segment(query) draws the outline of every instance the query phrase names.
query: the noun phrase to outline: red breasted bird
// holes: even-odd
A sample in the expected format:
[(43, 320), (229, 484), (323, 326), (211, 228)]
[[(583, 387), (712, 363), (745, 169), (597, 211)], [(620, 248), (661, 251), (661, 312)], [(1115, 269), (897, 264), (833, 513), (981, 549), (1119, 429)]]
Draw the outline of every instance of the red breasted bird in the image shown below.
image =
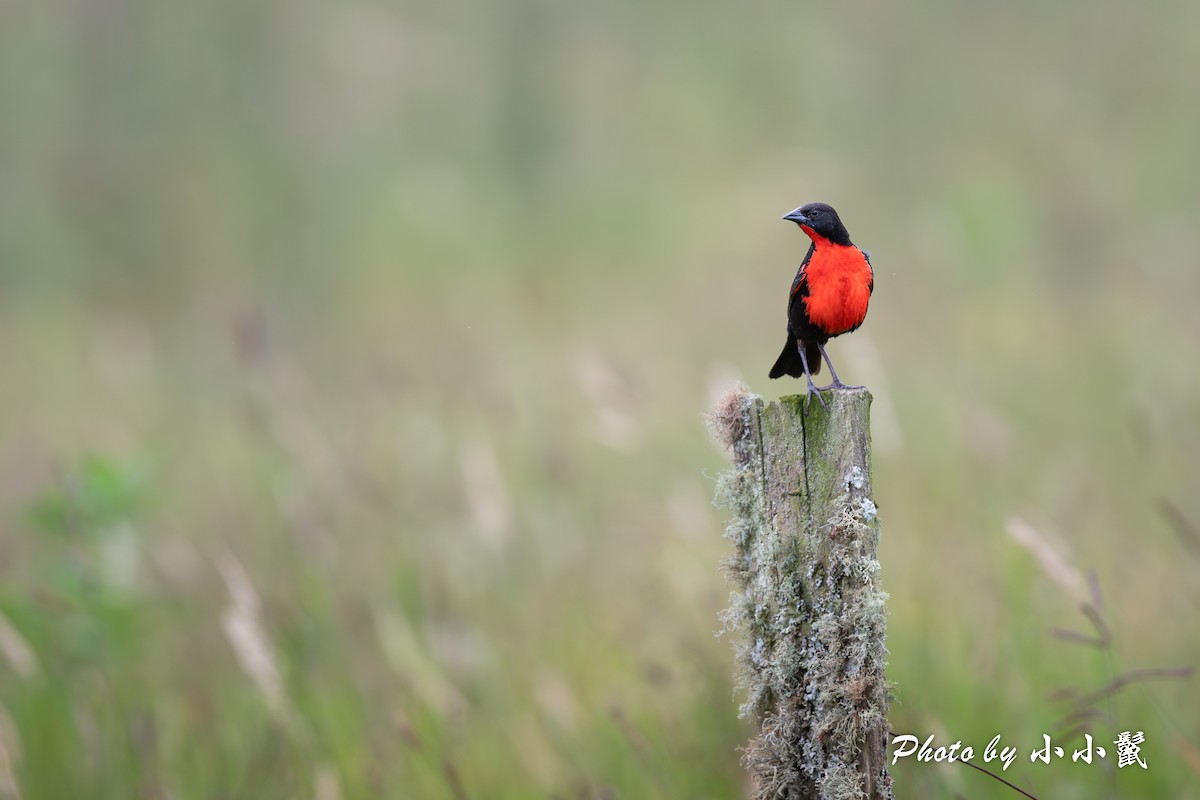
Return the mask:
[[(809, 203), (790, 212), (782, 218), (797, 223), (812, 242), (792, 284), (788, 307), (787, 342), (769, 374), (771, 379), (786, 375), (807, 380), (806, 405), (814, 392), (824, 407), (820, 392), (829, 389), (861, 388), (843, 384), (823, 347), (829, 339), (856, 330), (864, 322), (873, 288), (873, 273), (868, 254), (854, 245), (836, 211), (825, 203)], [(815, 386), (811, 377), (820, 372), (822, 356), (829, 367), (833, 382), (823, 387)]]

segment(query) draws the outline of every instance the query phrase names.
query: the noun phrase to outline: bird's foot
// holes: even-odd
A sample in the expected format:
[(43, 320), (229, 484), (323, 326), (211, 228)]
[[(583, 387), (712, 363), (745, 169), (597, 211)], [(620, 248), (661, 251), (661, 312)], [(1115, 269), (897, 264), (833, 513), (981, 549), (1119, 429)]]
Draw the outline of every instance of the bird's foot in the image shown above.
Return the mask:
[(807, 411), (811, 398), (815, 394), (823, 409), (828, 410), (820, 392), (830, 387), (819, 387), (815, 386), (810, 377), (808, 380), (805, 402), (805, 410)]
[(843, 383), (835, 377), (829, 386), (823, 387), (824, 389), (849, 390), (863, 389), (865, 387), (861, 385), (848, 385)]

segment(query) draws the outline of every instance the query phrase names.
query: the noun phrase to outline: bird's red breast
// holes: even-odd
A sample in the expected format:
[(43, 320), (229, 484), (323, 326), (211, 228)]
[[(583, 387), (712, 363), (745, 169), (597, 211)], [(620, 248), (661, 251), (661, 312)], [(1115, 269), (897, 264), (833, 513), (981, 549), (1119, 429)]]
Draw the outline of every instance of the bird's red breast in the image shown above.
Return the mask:
[[(873, 286), (872, 270), (863, 252), (855, 246), (834, 244), (805, 228), (814, 242), (814, 250), (804, 270), (804, 282), (807, 286), (807, 296), (801, 297), (808, 320), (831, 337), (845, 333), (859, 327), (865, 318)], [(800, 289), (798, 284), (793, 293)]]

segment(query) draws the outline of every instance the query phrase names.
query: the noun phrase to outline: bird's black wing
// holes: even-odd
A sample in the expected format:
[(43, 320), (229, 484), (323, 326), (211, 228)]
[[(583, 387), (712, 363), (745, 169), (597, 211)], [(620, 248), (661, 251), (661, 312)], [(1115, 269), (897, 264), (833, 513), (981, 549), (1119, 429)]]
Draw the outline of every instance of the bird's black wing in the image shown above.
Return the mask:
[(791, 289), (789, 293), (789, 308), (792, 300), (797, 294), (805, 295), (808, 293), (807, 288), (805, 271), (815, 251), (815, 244), (810, 244), (808, 251), (794, 278)]

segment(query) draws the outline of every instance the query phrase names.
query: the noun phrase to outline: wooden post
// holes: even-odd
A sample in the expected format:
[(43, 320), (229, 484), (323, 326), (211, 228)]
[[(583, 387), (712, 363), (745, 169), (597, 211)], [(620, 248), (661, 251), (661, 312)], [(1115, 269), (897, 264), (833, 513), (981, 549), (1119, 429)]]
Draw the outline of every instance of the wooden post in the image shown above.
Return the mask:
[(714, 434), (732, 451), (733, 467), (718, 479), (717, 501), (734, 513), (726, 532), (736, 548), (725, 567), (738, 590), (723, 618), (727, 630), (737, 631), (736, 657), (739, 687), (747, 692), (740, 714), (755, 719), (758, 732), (744, 750), (743, 763), (752, 774), (754, 799), (891, 800), (893, 795), (886, 762), (889, 688), (885, 678), (886, 594), (881, 589), (877, 547), (879, 531), (870, 483), (869, 393), (864, 389), (823, 393), (828, 411), (814, 398), (805, 412), (803, 396), (789, 396), (769, 404), (739, 386), (729, 392), (709, 415)]

